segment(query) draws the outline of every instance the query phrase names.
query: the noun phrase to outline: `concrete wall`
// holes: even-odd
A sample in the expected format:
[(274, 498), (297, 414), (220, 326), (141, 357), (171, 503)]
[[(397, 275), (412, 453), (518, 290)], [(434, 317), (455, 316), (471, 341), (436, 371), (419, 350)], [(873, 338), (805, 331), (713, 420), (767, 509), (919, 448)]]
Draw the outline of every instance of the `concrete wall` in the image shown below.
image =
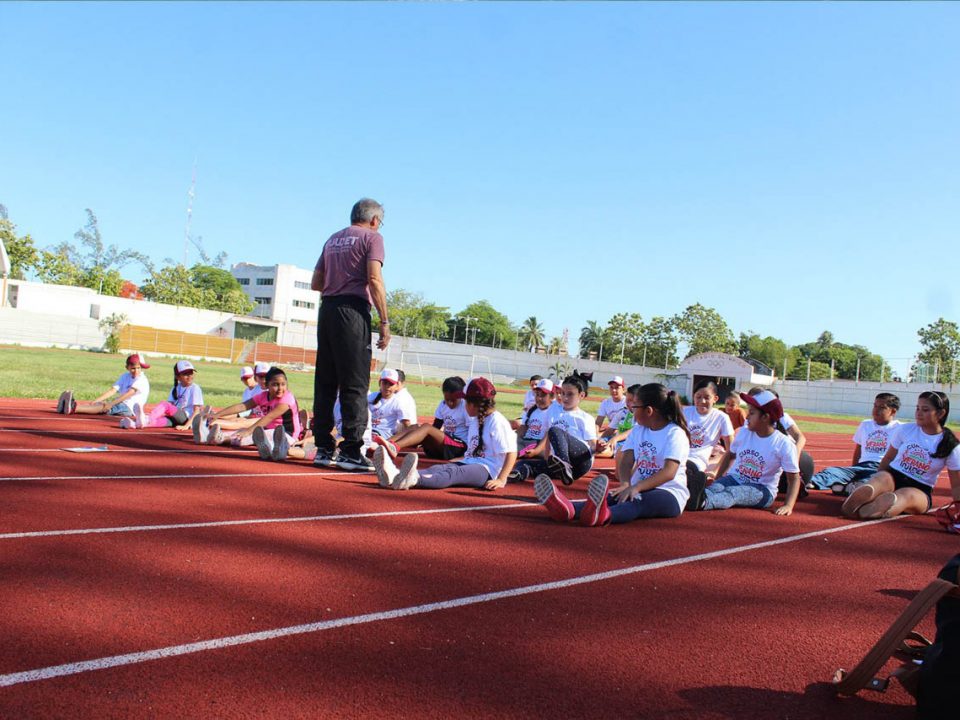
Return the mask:
[(950, 399), (951, 408), (950, 422), (960, 422), (960, 387), (928, 383), (910, 383), (835, 381), (825, 380), (807, 383), (803, 381), (777, 381), (773, 386), (785, 406), (794, 410), (858, 415), (865, 418), (870, 416), (874, 398), (879, 392), (889, 392), (898, 396), (901, 402), (901, 409), (898, 415), (904, 420), (912, 422), (919, 393), (931, 390), (938, 390), (946, 393)]
[(7, 307), (0, 307), (0, 343), (39, 347), (58, 347), (80, 349), (102, 349), (105, 339), (98, 327), (98, 321), (87, 318), (67, 317), (61, 314), (36, 313)]

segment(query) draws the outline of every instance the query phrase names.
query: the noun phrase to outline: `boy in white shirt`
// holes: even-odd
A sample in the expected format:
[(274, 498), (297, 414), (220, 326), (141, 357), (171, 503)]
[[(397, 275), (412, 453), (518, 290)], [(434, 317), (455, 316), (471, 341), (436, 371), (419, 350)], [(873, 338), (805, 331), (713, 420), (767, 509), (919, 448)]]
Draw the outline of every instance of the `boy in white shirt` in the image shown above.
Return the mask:
[(900, 407), (900, 399), (892, 393), (879, 393), (875, 398), (872, 410), (872, 418), (861, 422), (853, 437), (854, 447), (851, 467), (827, 467), (810, 478), (815, 489), (830, 489), (837, 495), (847, 495), (861, 483), (877, 472), (880, 463), (901, 423), (896, 415)]

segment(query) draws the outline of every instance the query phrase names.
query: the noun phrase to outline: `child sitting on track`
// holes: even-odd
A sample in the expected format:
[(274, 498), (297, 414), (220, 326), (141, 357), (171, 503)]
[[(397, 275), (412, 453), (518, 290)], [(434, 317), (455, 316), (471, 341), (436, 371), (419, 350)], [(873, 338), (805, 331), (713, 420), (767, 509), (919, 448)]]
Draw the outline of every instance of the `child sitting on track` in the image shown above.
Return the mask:
[(627, 407), (626, 392), (623, 379), (619, 376), (615, 376), (608, 383), (610, 397), (603, 400), (600, 405), (596, 419), (596, 424), (598, 435), (596, 457), (613, 457), (616, 450), (616, 444), (613, 440), (615, 436), (622, 432), (620, 426), (625, 417), (632, 415)]
[[(525, 415), (535, 404), (535, 397), (536, 387), (539, 381), (543, 379), (541, 375), (533, 374), (529, 380), (529, 388), (525, 393), (522, 408)], [(522, 424), (522, 415), (521, 418), (513, 419), (510, 421), (512, 429), (518, 430)]]
[(746, 416), (741, 406), (740, 394), (736, 392), (730, 392), (725, 401), (723, 410), (728, 416), (735, 432), (745, 424)]
[[(805, 497), (807, 493), (807, 485), (811, 480), (814, 473), (814, 461), (811, 455), (804, 450), (806, 443), (806, 438), (796, 421), (784, 410), (778, 425), (781, 432), (785, 434), (795, 443), (797, 450), (798, 464), (801, 481), (800, 497)], [(780, 398), (775, 390), (765, 390), (760, 387), (754, 387), (749, 392), (750, 396), (763, 392), (771, 392), (775, 397)], [(782, 478), (778, 488), (779, 493), (786, 493), (786, 487)]]
[(417, 421), (415, 413), (411, 416), (408, 409), (403, 401), (397, 394), (400, 388), (400, 381), (398, 372), (393, 369), (386, 369), (381, 372), (379, 383), (379, 391), (370, 393), (367, 400), (373, 436), (379, 436), (384, 439), (388, 439)]
[(960, 445), (956, 436), (945, 424), (951, 410), (948, 395), (937, 391), (928, 391), (919, 394), (915, 415), (916, 423), (902, 424), (890, 440), (890, 445), (879, 464), (879, 470), (861, 486), (853, 490), (842, 505), (841, 513), (848, 518), (871, 519), (907, 514), (924, 514), (932, 505), (932, 490), (942, 469), (947, 467), (953, 500), (960, 500)]
[(381, 446), (374, 452), (374, 461), (380, 486), (400, 490), (416, 487), (438, 489), (456, 486), (482, 488), (493, 490), (503, 487), (516, 459), (516, 435), (506, 418), (496, 410), (496, 389), (488, 379), (480, 377), (471, 381), (464, 392), (457, 394), (466, 400), (466, 409), (470, 419), (466, 451), (462, 457), (454, 459), (448, 464), (440, 464), (421, 471), (417, 471), (418, 457), (415, 453), (406, 454), (399, 471)]
[(387, 440), (379, 435), (373, 435), (374, 442), (383, 446), (390, 457), (395, 459), (400, 449), (415, 448), (421, 444), (425, 454), (428, 458), (448, 460), (463, 456), (465, 450), (469, 424), (469, 417), (463, 397), (465, 382), (461, 377), (449, 377), (443, 381), (442, 388), (443, 398), (437, 406), (432, 424), (411, 425)]
[(200, 386), (194, 382), (195, 369), (190, 361), (182, 360), (176, 363), (173, 370), (173, 386), (167, 400), (156, 405), (150, 412), (148, 417), (144, 418), (142, 405), (133, 404), (134, 418), (123, 417), (120, 422), (120, 427), (128, 429), (147, 427), (173, 427), (180, 430), (189, 430), (195, 417), (198, 417), (203, 409), (203, 395)]
[[(525, 411), (518, 430), (518, 458), (525, 459), (545, 458), (547, 450), (547, 431), (562, 412), (561, 408), (553, 402), (554, 392), (554, 383), (549, 379), (541, 378), (537, 381), (534, 393), (534, 404)], [(512, 480), (520, 479), (513, 475), (517, 472), (515, 468), (511, 475)]]
[[(299, 439), (302, 431), (297, 401), (288, 389), (286, 375), (282, 369), (274, 367), (266, 373), (267, 390), (242, 403), (235, 404), (203, 418), (199, 426), (199, 439), (210, 444), (230, 444), (234, 446), (249, 446), (255, 444), (254, 432), (263, 445), (257, 445), (262, 458), (278, 460), (285, 459), (292, 443)], [(224, 432), (218, 423), (219, 417), (233, 415), (243, 410), (258, 408), (262, 414), (253, 425), (230, 432)]]
[(581, 400), (587, 396), (588, 381), (576, 371), (564, 380), (560, 389), (561, 402), (560, 411), (547, 429), (546, 459), (530, 458), (518, 461), (510, 480), (519, 481), (544, 473), (568, 486), (592, 468), (597, 435), (595, 419), (579, 407)]
[(126, 358), (126, 372), (120, 376), (111, 388), (93, 401), (78, 403), (73, 396), (73, 391), (69, 390), (62, 393), (59, 398), (56, 412), (63, 414), (108, 414), (112, 416), (133, 417), (133, 405), (139, 405), (142, 409), (147, 401), (150, 389), (149, 381), (143, 371), (151, 367), (140, 354), (132, 354)]
[(791, 515), (800, 490), (799, 470), (796, 445), (777, 427), (784, 411), (779, 399), (772, 391), (762, 391), (755, 394), (741, 394), (742, 399), (750, 405), (746, 425), (736, 436), (730, 450), (718, 468), (718, 478), (706, 488), (704, 510), (727, 509), (733, 507), (766, 508), (772, 505), (778, 490), (778, 484), (781, 473), (786, 473), (788, 486), (784, 504), (774, 510), (776, 515)]
[(890, 439), (902, 423), (895, 416), (900, 407), (900, 400), (896, 395), (889, 393), (879, 393), (875, 398), (872, 410), (872, 418), (862, 421), (853, 436), (854, 448), (851, 467), (828, 467), (815, 474), (810, 480), (815, 489), (831, 489), (836, 495), (846, 495), (877, 472), (879, 465), (889, 446)]
[(562, 522), (570, 521), (578, 517), (581, 525), (594, 526), (629, 522), (636, 519), (677, 517), (681, 515), (689, 497), (685, 475), (690, 444), (683, 412), (676, 393), (657, 383), (642, 385), (634, 395), (632, 408), (636, 423), (618, 457), (618, 477), (624, 478), (611, 493), (606, 475), (598, 475), (588, 486), (586, 501), (570, 502), (546, 475), (539, 475), (535, 481), (535, 493), (552, 519)]
[[(734, 432), (729, 416), (714, 407), (718, 399), (718, 389), (714, 381), (702, 380), (694, 387), (692, 407), (684, 407), (683, 411), (690, 437), (690, 453), (686, 468), (688, 485), (695, 502), (698, 506), (700, 495), (708, 483), (715, 479), (717, 470), (724, 456), (730, 449)], [(719, 444), (722, 449), (719, 457), (713, 458), (713, 450)]]

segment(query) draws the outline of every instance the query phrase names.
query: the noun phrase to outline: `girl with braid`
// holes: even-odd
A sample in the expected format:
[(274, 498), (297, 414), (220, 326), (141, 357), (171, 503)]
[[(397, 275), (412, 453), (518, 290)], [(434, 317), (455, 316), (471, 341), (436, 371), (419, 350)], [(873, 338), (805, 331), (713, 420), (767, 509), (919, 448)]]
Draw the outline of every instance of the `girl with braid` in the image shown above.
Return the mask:
[(473, 380), (458, 395), (466, 400), (466, 409), (470, 418), (466, 449), (462, 457), (451, 460), (449, 464), (437, 465), (421, 471), (417, 469), (418, 456), (414, 453), (407, 454), (398, 470), (385, 452), (378, 448), (377, 475), (380, 486), (400, 490), (416, 487), (439, 489), (456, 486), (482, 488), (493, 491), (504, 486), (517, 458), (517, 438), (508, 421), (496, 408), (496, 389), (488, 379), (480, 377)]

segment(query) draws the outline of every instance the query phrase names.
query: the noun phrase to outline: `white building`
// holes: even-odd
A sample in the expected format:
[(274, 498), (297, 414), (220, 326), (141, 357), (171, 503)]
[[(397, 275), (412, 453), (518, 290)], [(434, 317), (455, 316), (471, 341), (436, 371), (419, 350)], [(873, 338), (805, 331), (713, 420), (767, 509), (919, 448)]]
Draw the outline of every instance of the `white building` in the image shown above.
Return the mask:
[[(286, 330), (281, 334), (290, 335), (291, 342), (298, 335), (314, 334), (316, 325), (320, 297), (320, 293), (310, 289), (313, 272), (292, 265), (282, 264), (271, 266), (261, 266), (248, 263), (239, 263), (231, 266), (231, 272), (241, 285), (244, 291), (256, 304), (251, 316), (267, 318), (280, 323)], [(279, 342), (284, 343), (287, 339), (282, 337)]]

